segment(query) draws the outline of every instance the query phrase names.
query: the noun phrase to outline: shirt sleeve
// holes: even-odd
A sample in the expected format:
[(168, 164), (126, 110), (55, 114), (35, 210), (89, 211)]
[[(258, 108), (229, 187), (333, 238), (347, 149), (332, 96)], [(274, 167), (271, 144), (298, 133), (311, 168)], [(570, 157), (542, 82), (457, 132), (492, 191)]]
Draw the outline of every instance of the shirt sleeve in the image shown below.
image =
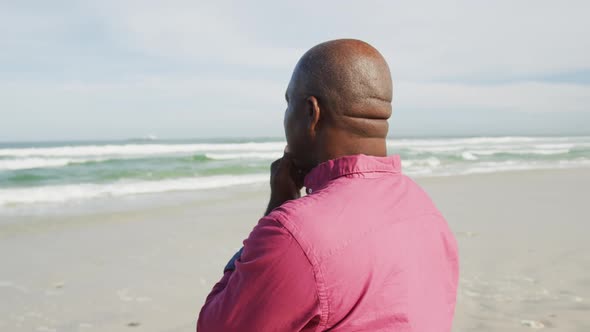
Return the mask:
[(320, 311), (313, 268), (298, 243), (282, 225), (271, 217), (267, 216), (262, 218), (244, 242), (240, 258), (234, 261), (235, 270), (226, 270), (222, 278), (213, 288), (200, 312), (197, 324), (197, 332), (224, 331), (313, 331), (317, 329), (320, 317)]

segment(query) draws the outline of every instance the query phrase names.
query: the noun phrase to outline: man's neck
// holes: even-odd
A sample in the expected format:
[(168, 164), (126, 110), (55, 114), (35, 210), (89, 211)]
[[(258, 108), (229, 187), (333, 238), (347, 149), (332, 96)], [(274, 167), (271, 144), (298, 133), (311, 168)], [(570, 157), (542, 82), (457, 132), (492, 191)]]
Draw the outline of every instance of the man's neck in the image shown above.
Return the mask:
[(365, 138), (355, 137), (350, 139), (341, 140), (336, 144), (327, 144), (324, 152), (318, 159), (318, 164), (330, 160), (350, 155), (363, 154), (373, 156), (378, 156), (383, 157), (387, 155), (386, 138)]

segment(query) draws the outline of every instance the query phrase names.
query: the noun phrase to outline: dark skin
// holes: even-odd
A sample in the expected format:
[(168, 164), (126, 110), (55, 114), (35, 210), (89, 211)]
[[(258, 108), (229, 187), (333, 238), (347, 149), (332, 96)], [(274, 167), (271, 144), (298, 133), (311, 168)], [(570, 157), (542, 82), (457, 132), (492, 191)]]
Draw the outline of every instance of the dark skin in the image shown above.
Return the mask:
[(287, 146), (283, 157), (271, 164), (271, 196), (266, 214), (289, 200), (299, 198), (305, 175), (316, 166), (323, 162), (349, 155), (362, 154), (376, 156), (387, 156), (386, 139), (388, 131), (388, 119), (391, 114), (392, 82), (389, 68), (384, 58), (375, 48), (364, 42), (352, 39), (340, 39), (326, 42), (315, 46), (302, 56), (295, 68), (286, 92), (287, 108), (285, 112), (284, 124)]

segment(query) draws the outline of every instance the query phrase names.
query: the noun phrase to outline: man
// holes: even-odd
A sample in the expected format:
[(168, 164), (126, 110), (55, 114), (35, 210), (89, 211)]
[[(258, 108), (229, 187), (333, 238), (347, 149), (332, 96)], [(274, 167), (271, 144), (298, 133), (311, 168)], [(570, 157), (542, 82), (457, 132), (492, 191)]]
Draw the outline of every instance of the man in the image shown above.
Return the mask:
[[(402, 331), (439, 332), (450, 331), (455, 308), (459, 266), (456, 241), (445, 220), (428, 196), (416, 183), (401, 173), (400, 155), (387, 156), (386, 142), (392, 97), (392, 83), (387, 63), (378, 51), (363, 41), (346, 39), (326, 42), (311, 48), (297, 63), (286, 93), (287, 107), (284, 122), (287, 145), (284, 156), (271, 165), (271, 198), (266, 213), (243, 242), (243, 247), (225, 267), (223, 276), (208, 296), (199, 316), (196, 331)], [(299, 197), (303, 185), (308, 195)]]

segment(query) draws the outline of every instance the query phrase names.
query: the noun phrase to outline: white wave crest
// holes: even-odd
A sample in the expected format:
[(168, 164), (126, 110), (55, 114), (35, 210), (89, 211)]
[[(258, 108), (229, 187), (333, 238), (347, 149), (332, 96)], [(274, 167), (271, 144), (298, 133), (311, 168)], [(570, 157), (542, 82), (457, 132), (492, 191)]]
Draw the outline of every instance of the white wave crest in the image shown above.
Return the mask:
[(467, 151), (466, 151), (462, 153), (462, 158), (466, 160), (477, 160), (478, 158), (478, 157), (474, 155), (474, 153)]
[(577, 160), (565, 161), (563, 160), (556, 163), (529, 163), (511, 160), (512, 161), (497, 162), (483, 163), (480, 165), (475, 167), (471, 167), (461, 171), (449, 173), (443, 175), (464, 175), (473, 174), (492, 173), (509, 171), (530, 170), (539, 170), (562, 169), (585, 167), (590, 166), (590, 160)]
[[(49, 157), (60, 158), (101, 157), (140, 156), (174, 154), (208, 153), (215, 154), (227, 152), (235, 154), (246, 153), (252, 153), (252, 158), (259, 158), (254, 153), (273, 153), (274, 157), (283, 150), (286, 143), (282, 141), (275, 142), (220, 143), (156, 143), (140, 144), (134, 143), (98, 145), (16, 148), (0, 148), (0, 157), (24, 158), (29, 157)], [(412, 152), (428, 152), (435, 153), (456, 152), (466, 150), (487, 150), (494, 149), (499, 151), (524, 149), (540, 151), (565, 150), (580, 147), (590, 147), (590, 137), (476, 137), (466, 138), (412, 139), (387, 139), (387, 145), (393, 151), (400, 149), (406, 149)]]
[(542, 144), (534, 145), (534, 148), (537, 149), (570, 149), (574, 147), (574, 144), (568, 143), (564, 143), (562, 144)]
[(226, 175), (203, 177), (175, 179), (156, 181), (119, 182), (107, 184), (95, 184), (91, 183), (60, 185), (26, 188), (14, 188), (0, 189), (0, 206), (33, 203), (57, 203), (70, 201), (103, 197), (113, 197), (129, 195), (156, 193), (175, 191), (185, 191), (220, 188), (238, 185), (261, 183), (268, 181), (268, 174), (250, 174), (236, 176)]
[(70, 164), (77, 163), (83, 163), (93, 161), (103, 161), (107, 159), (101, 158), (86, 159), (80, 158), (20, 158), (18, 159), (4, 159), (0, 160), (0, 171), (5, 170), (21, 170), (41, 168), (53, 168), (66, 166)]
[(552, 150), (544, 149), (546, 150), (538, 149), (491, 149), (487, 150), (467, 150), (462, 153), (463, 158), (467, 160), (472, 160), (465, 157), (466, 153), (475, 157), (479, 155), (491, 156), (492, 155), (504, 153), (508, 154), (525, 155), (529, 154), (536, 155), (547, 155), (566, 154), (571, 151), (568, 149), (550, 149)]
[(78, 157), (101, 156), (127, 156), (172, 154), (202, 152), (237, 151), (260, 152), (282, 152), (286, 143), (282, 142), (270, 142), (252, 143), (210, 144), (138, 144), (106, 145), (71, 146), (38, 148), (10, 148), (0, 149), (0, 157)]
[(538, 137), (531, 137), (507, 136), (505, 137), (481, 137), (459, 138), (420, 139), (390, 139), (387, 141), (388, 145), (395, 147), (413, 147), (444, 146), (457, 145), (461, 146), (465, 145), (494, 144), (504, 144), (508, 143), (512, 144), (517, 143), (528, 143), (546, 140), (548, 138)]
[(40, 158), (26, 158), (24, 159), (18, 159), (0, 160), (0, 170), (17, 170), (38, 168), (53, 167), (61, 167), (67, 165), (71, 159), (59, 158), (52, 159)]
[(570, 152), (570, 149), (558, 149), (548, 150), (538, 149), (536, 150), (519, 150), (511, 151), (508, 153), (525, 154), (529, 154), (548, 155), (561, 154), (565, 154)]
[(224, 154), (216, 153), (206, 153), (205, 156), (210, 159), (219, 160), (242, 159), (258, 159), (273, 160), (282, 157), (283, 153), (281, 152), (247, 152), (243, 153), (222, 153)]
[(567, 153), (574, 149), (587, 149), (590, 145), (590, 137), (584, 136), (577, 137), (483, 137), (461, 138), (421, 139), (389, 139), (387, 142), (390, 151), (403, 150), (410, 154), (420, 154), (424, 153), (441, 154), (448, 154), (461, 153), (465, 151), (485, 155), (492, 155), (498, 153), (534, 154), (541, 155), (558, 154)]
[(433, 157), (428, 157), (430, 158), (420, 159), (402, 159), (402, 167), (422, 167), (435, 168), (441, 165), (441, 161), (437, 158)]

